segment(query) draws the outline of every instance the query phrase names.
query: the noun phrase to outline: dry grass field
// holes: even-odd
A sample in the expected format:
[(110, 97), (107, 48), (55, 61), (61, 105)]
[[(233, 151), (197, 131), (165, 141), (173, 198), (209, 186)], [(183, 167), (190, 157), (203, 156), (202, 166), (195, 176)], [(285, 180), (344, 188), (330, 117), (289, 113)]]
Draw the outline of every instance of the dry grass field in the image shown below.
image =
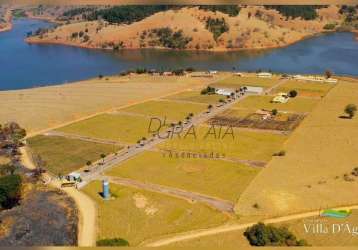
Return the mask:
[(275, 76), (271, 78), (260, 78), (256, 77), (256, 74), (250, 74), (246, 73), (245, 76), (241, 77), (237, 76), (232, 76), (225, 79), (212, 84), (213, 87), (224, 87), (238, 89), (242, 86), (255, 86), (267, 88), (272, 86), (276, 84), (279, 80), (279, 76)]
[(135, 76), (117, 77), (112, 77), (100, 79), (93, 79), (71, 84), (67, 84), (45, 87), (12, 91), (0, 91), (0, 123), (15, 121), (27, 129), (30, 133), (56, 126), (100, 112), (126, 105), (142, 102), (150, 98), (160, 97), (175, 92), (196, 86), (206, 86), (205, 84), (218, 78), (222, 77), (222, 75), (218, 75), (211, 79), (205, 78), (175, 77), (141, 75), (133, 75)]
[[(168, 150), (201, 153), (207, 153), (214, 152), (229, 158), (236, 158), (244, 160), (261, 161), (269, 161), (273, 153), (281, 150), (282, 145), (287, 138), (287, 136), (276, 134), (261, 132), (255, 132), (237, 129), (233, 129), (233, 137), (230, 130), (226, 127), (222, 127), (220, 138), (219, 140), (219, 134), (220, 126), (215, 126), (216, 136), (213, 134), (214, 130), (210, 130), (210, 126), (203, 126), (199, 127), (195, 127), (196, 138), (192, 132), (185, 137), (185, 133), (184, 131), (180, 138), (176, 136), (159, 145), (158, 148)], [(210, 131), (211, 135), (204, 136)], [(224, 135), (227, 130), (227, 133), (224, 137)]]
[(10, 159), (4, 156), (0, 156), (0, 165), (4, 165), (9, 163), (10, 161)]
[(150, 122), (150, 118), (144, 118), (146, 117), (128, 115), (120, 114), (103, 114), (78, 122), (69, 125), (58, 129), (58, 131), (86, 136), (96, 138), (114, 140), (124, 143), (129, 144), (133, 144), (143, 137), (147, 137), (151, 135), (148, 132), (148, 127)]
[(230, 219), (227, 216), (212, 209), (204, 205), (196, 203), (192, 204), (186, 201), (163, 195), (125, 187), (113, 184), (110, 184), (110, 189), (113, 199), (107, 201), (103, 200), (99, 193), (101, 190), (101, 182), (92, 182), (82, 190), (93, 199), (97, 203), (98, 209), (98, 239), (113, 238), (117, 237), (125, 239), (129, 242), (130, 246), (136, 246), (142, 242), (149, 239), (173, 233), (178, 233), (197, 229), (213, 227), (224, 223)]
[(298, 97), (292, 98), (286, 103), (270, 103), (275, 96), (248, 96), (248, 97), (234, 105), (234, 108), (239, 108), (243, 109), (244, 108), (249, 109), (253, 111), (260, 109), (265, 109), (269, 110), (276, 109), (280, 111), (286, 111), (302, 113), (309, 112), (314, 108), (319, 101), (318, 99), (308, 98), (302, 98)]
[(143, 115), (148, 116), (148, 119), (155, 117), (162, 119), (167, 118), (168, 120), (175, 121), (183, 120), (190, 113), (197, 114), (207, 110), (207, 105), (204, 104), (182, 103), (171, 101), (158, 100), (154, 101), (150, 101), (135, 105), (119, 110), (121, 112), (125, 112)]
[(112, 153), (120, 150), (120, 147), (112, 145), (102, 144), (89, 142), (61, 137), (49, 136), (36, 136), (27, 140), (28, 145), (33, 156), (39, 155), (46, 164), (46, 169), (54, 174), (61, 174), (65, 175), (86, 165), (86, 161), (95, 161), (101, 159), (100, 155)]
[[(350, 103), (357, 104), (358, 96), (358, 85), (354, 83), (339, 83), (321, 101), (313, 111), (292, 134), (283, 147), (286, 152), (285, 156), (272, 159), (265, 169), (260, 172), (251, 183), (240, 198), (236, 208), (237, 214), (248, 215), (258, 214), (269, 216), (293, 213), (301, 211), (314, 210), (324, 207), (335, 207), (341, 205), (358, 204), (358, 197), (353, 190), (358, 189), (358, 178), (349, 176), (353, 169), (358, 166), (358, 156), (355, 145), (358, 145), (358, 118), (348, 119), (340, 118), (346, 105)], [(253, 203), (258, 203), (262, 209), (252, 209)], [(344, 178), (345, 173), (350, 178)]]
[(293, 80), (289, 80), (274, 90), (273, 91), (274, 93), (283, 92), (287, 93), (292, 90), (296, 90), (298, 92), (298, 96), (311, 97), (322, 97), (326, 95), (331, 88), (335, 86), (335, 84), (304, 81)]
[(223, 98), (221, 95), (214, 94), (212, 95), (202, 95), (201, 96), (200, 91), (184, 91), (186, 92), (179, 93), (165, 98), (166, 100), (183, 101), (198, 103), (210, 104), (214, 104), (219, 102), (219, 100)]
[(260, 170), (260, 168), (256, 168), (233, 162), (222, 160), (190, 158), (178, 158), (174, 155), (170, 158), (169, 153), (153, 152), (144, 152), (144, 153), (110, 170), (108, 174), (113, 176), (117, 176), (168, 186), (204, 194), (236, 202), (240, 194), (254, 177)]

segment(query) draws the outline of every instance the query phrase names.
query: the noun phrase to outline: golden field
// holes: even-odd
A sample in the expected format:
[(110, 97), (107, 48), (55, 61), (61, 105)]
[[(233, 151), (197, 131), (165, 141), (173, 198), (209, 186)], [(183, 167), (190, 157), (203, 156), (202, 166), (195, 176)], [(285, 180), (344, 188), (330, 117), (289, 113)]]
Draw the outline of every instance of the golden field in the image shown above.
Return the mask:
[[(341, 205), (354, 204), (358, 203), (357, 195), (352, 191), (358, 189), (358, 179), (353, 177), (353, 181), (347, 181), (343, 176), (350, 173), (358, 164), (358, 156), (354, 145), (358, 145), (358, 116), (351, 119), (344, 119), (340, 118), (346, 105), (350, 103), (357, 104), (358, 94), (358, 86), (354, 83), (343, 82), (336, 85), (320, 102), (313, 111), (292, 134), (283, 147), (286, 152), (286, 156), (273, 158), (264, 170), (257, 175), (242, 195), (236, 207), (236, 213), (243, 215), (254, 215), (275, 216), (310, 210), (314, 210), (325, 207), (333, 207)], [(257, 202), (261, 208), (256, 210), (251, 206)]]
[(213, 227), (225, 223), (230, 219), (227, 216), (199, 203), (190, 203), (183, 200), (155, 193), (124, 187), (111, 183), (110, 188), (113, 199), (106, 201), (100, 196), (101, 188), (101, 183), (97, 181), (89, 184), (82, 190), (96, 202), (98, 209), (98, 226), (97, 235), (98, 239), (113, 238), (122, 238), (128, 241), (131, 246), (136, 246), (144, 241), (172, 233), (178, 233), (190, 230)]
[(120, 106), (130, 105), (153, 98), (159, 97), (197, 86), (201, 86), (223, 76), (219, 75), (211, 79), (205, 78), (175, 77), (140, 75), (121, 77), (114, 76), (101, 79), (96, 78), (75, 83), (21, 90), (9, 91), (0, 91), (0, 123), (5, 123), (11, 121), (15, 121), (25, 127), (29, 133), (40, 131), (44, 129), (56, 127), (92, 115), (110, 110), (114, 110)]

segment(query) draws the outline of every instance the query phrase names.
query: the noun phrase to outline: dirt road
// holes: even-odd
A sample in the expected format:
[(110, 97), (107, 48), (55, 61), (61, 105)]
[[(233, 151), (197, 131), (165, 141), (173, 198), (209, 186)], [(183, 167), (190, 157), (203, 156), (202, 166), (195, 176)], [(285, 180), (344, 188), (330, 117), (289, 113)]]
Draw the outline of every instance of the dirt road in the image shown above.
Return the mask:
[[(170, 237), (146, 244), (145, 247), (158, 247), (181, 241), (189, 240), (206, 236), (214, 235), (222, 233), (245, 229), (257, 223), (258, 222), (250, 222), (252, 223), (236, 224), (230, 225), (226, 225), (204, 230), (193, 231), (174, 236)], [(313, 212), (308, 212), (290, 215), (263, 220), (261, 221), (266, 224), (279, 223), (299, 219), (316, 216), (320, 213), (317, 211), (311, 211)], [(358, 209), (358, 205), (352, 205), (352, 206), (333, 208), (336, 210), (347, 210)]]
[(110, 180), (110, 182), (119, 184), (123, 186), (127, 186), (159, 193), (176, 197), (191, 201), (195, 201), (204, 203), (222, 212), (233, 213), (234, 203), (232, 202), (209, 196), (180, 189), (165, 186), (149, 183), (145, 183), (138, 181), (130, 179), (118, 177), (109, 177), (105, 176)]
[[(86, 195), (80, 191), (72, 187), (68, 188), (61, 188), (61, 183), (54, 179), (49, 176), (45, 176), (44, 179), (49, 180), (47, 184), (62, 190), (74, 200), (79, 213), (78, 238), (78, 246), (82, 247), (89, 246), (96, 246), (96, 224), (97, 210), (96, 203), (92, 200)], [(20, 150), (22, 154), (21, 157), (22, 164), (29, 169), (34, 169), (36, 168), (31, 159), (28, 152), (25, 147), (21, 147)]]

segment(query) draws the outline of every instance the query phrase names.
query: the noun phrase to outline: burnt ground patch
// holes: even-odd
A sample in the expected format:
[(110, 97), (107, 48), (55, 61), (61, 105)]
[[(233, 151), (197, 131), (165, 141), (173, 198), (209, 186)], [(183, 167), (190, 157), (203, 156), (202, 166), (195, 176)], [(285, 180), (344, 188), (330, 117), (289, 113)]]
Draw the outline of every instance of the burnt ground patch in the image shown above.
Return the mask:
[(225, 116), (219, 115), (212, 118), (207, 122), (211, 125), (226, 126), (248, 128), (257, 129), (270, 130), (285, 131), (285, 132), (294, 130), (305, 117), (303, 114), (287, 114), (268, 117), (267, 119), (263, 119), (261, 115), (255, 114), (250, 114), (243, 118), (231, 116)]
[(5, 210), (0, 213), (0, 246), (70, 246), (77, 245), (77, 232), (78, 216), (74, 201), (59, 190), (47, 190), (43, 188), (39, 190), (35, 187), (21, 201), (20, 205), (9, 210)]

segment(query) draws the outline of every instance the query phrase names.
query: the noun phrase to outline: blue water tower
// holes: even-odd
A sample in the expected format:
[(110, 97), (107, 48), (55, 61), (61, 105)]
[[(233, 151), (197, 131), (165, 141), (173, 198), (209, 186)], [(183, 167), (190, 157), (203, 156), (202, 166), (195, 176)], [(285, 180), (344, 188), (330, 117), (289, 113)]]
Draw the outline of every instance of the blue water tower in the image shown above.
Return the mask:
[(102, 184), (103, 188), (103, 192), (102, 195), (103, 193), (103, 198), (105, 199), (109, 199), (110, 197), (109, 186), (109, 182), (107, 180), (103, 180)]

